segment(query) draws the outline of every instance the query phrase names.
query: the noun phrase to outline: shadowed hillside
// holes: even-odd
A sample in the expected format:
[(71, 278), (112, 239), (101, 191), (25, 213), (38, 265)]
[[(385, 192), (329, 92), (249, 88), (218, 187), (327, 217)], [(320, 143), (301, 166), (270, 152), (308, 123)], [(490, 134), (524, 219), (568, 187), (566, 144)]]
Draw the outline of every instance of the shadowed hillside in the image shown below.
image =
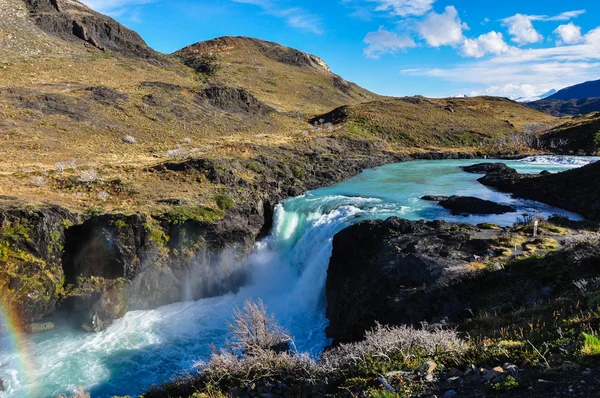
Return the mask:
[(600, 80), (596, 80), (583, 83), (566, 88), (561, 90), (547, 98), (526, 104), (535, 109), (545, 112), (554, 116), (570, 116), (600, 111)]

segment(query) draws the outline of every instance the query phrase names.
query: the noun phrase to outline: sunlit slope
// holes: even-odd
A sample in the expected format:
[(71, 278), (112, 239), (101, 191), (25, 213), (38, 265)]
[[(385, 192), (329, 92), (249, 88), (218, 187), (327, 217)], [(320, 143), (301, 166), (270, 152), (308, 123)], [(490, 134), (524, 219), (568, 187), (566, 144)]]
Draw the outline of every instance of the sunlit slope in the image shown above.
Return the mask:
[(332, 73), (326, 63), (318, 57), (274, 43), (246, 37), (223, 37), (212, 40), (198, 43), (174, 53), (191, 66), (210, 75), (211, 81), (242, 88), (250, 92), (260, 99), (282, 112), (296, 113), (310, 115), (321, 113), (342, 105), (367, 101), (379, 97), (374, 94)]

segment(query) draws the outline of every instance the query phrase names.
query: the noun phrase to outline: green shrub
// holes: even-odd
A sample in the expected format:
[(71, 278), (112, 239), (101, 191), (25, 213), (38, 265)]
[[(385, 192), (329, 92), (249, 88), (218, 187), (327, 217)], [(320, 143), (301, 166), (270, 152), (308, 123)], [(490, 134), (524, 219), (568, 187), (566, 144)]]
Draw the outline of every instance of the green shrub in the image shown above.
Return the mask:
[(600, 356), (600, 338), (596, 336), (585, 333), (583, 333), (584, 341), (584, 345), (582, 349), (582, 354), (589, 356)]
[(492, 390), (499, 392), (504, 392), (514, 390), (518, 388), (519, 387), (519, 383), (518, 382), (514, 377), (509, 375), (508, 377), (507, 377), (503, 380), (499, 382), (493, 383), (491, 386)]
[(215, 196), (215, 201), (218, 207), (222, 210), (227, 210), (235, 207), (235, 203), (231, 197), (226, 194), (222, 194)]

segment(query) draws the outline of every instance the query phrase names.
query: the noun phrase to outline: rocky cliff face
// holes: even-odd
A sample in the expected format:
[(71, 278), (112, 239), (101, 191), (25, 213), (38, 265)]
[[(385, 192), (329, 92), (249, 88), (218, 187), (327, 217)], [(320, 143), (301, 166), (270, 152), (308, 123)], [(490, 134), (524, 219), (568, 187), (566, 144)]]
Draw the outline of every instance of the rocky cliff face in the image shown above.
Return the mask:
[[(545, 242), (556, 242), (551, 234), (529, 239), (518, 228), (495, 231), (463, 224), (416, 221), (391, 218), (384, 221), (369, 221), (360, 223), (343, 230), (334, 237), (332, 255), (327, 276), (326, 293), (328, 302), (327, 315), (331, 323), (325, 332), (334, 340), (334, 344), (360, 340), (378, 322), (384, 325), (418, 325), (423, 322), (463, 327), (468, 332), (476, 318), (505, 317), (519, 323), (523, 312), (540, 310), (548, 302), (559, 299), (573, 289), (573, 281), (596, 278), (599, 256), (597, 235), (591, 234), (585, 239), (575, 239), (559, 250), (544, 248)], [(521, 250), (530, 254), (535, 252), (537, 256), (515, 256), (503, 254), (507, 249), (515, 247), (519, 243)], [(521, 308), (520, 316), (513, 311)]]
[(122, 55), (146, 59), (151, 58), (157, 59), (162, 57), (148, 47), (138, 34), (118, 23), (113, 19), (98, 13), (76, 0), (25, 0), (33, 21), (44, 31), (68, 41), (75, 42), (83, 41), (101, 50), (108, 50)]
[(462, 224), (452, 224), (439, 221), (431, 222), (414, 222), (397, 218), (391, 218), (385, 221), (366, 221), (350, 227), (336, 235), (333, 242), (333, 251), (327, 275), (326, 294), (328, 303), (327, 316), (330, 322), (326, 332), (336, 343), (361, 340), (363, 334), (378, 322), (385, 324), (417, 324), (422, 321), (435, 322), (447, 317), (463, 317), (467, 310), (465, 292), (448, 288), (469, 277), (472, 270), (468, 267), (474, 256), (483, 257), (487, 255), (490, 246), (485, 242), (475, 238), (476, 228)]
[(245, 275), (242, 266), (264, 224), (263, 206), (244, 215), (233, 209), (217, 222), (211, 222), (164, 215), (156, 219), (137, 214), (129, 216), (119, 215), (84, 216), (73, 214), (57, 206), (26, 211), (17, 209), (0, 211), (0, 287), (8, 300), (7, 304), (25, 324), (35, 322), (57, 310), (67, 313), (74, 322), (88, 330), (100, 331), (129, 310), (147, 309), (174, 302), (223, 294), (236, 289), (243, 283)]

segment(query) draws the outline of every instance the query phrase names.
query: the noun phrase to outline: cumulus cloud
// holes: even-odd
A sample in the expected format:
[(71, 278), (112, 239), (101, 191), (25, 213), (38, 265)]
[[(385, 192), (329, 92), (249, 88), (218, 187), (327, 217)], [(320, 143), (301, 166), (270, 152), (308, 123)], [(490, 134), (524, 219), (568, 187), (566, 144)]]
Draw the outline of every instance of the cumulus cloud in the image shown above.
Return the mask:
[(536, 43), (540, 42), (544, 38), (534, 27), (532, 21), (540, 21), (544, 22), (553, 21), (567, 21), (577, 17), (585, 13), (587, 10), (575, 10), (573, 11), (567, 11), (554, 16), (540, 15), (533, 15), (517, 14), (502, 20), (503, 23), (508, 26), (513, 41), (520, 45)]
[(505, 19), (503, 21), (508, 27), (509, 32), (512, 36), (512, 40), (518, 44), (527, 44), (536, 43), (542, 40), (543, 36), (534, 28), (532, 23), (533, 17), (527, 15), (517, 14), (513, 16)]
[(368, 0), (369, 2), (376, 3), (375, 11), (384, 11), (389, 13), (394, 16), (399, 16), (403, 17), (412, 16), (421, 16), (432, 10), (434, 4), (437, 0)]
[(510, 47), (504, 40), (502, 33), (493, 31), (486, 34), (481, 35), (477, 38), (473, 39), (465, 39), (461, 49), (462, 56), (480, 58), (489, 54), (501, 54), (509, 51)]
[(429, 13), (425, 19), (416, 24), (416, 29), (419, 34), (430, 46), (437, 47), (448, 45), (454, 45), (460, 43), (463, 39), (463, 29), (469, 29), (467, 25), (461, 22), (457, 11), (454, 6), (447, 6), (442, 14), (438, 14), (434, 12)]
[[(524, 49), (513, 47), (491, 58), (474, 62), (461, 64), (448, 68), (428, 68), (405, 70), (401, 72), (406, 75), (432, 77), (454, 82), (466, 83), (481, 87), (475, 92), (482, 94), (508, 96), (514, 98), (521, 97), (528, 98), (540, 95), (553, 88), (558, 89), (585, 81), (598, 79), (600, 75), (600, 26), (584, 35), (578, 44), (544, 48)], [(478, 47), (471, 52), (476, 55)], [(460, 50), (465, 51), (464, 47)]]
[(581, 42), (583, 38), (580, 27), (575, 25), (571, 21), (570, 23), (561, 25), (553, 31), (560, 39), (556, 44), (575, 44)]
[(372, 58), (379, 58), (382, 54), (393, 53), (406, 48), (415, 47), (416, 45), (413, 39), (406, 35), (400, 35), (386, 30), (382, 27), (376, 32), (371, 32), (366, 35), (364, 42), (368, 45), (364, 52), (367, 57)]

